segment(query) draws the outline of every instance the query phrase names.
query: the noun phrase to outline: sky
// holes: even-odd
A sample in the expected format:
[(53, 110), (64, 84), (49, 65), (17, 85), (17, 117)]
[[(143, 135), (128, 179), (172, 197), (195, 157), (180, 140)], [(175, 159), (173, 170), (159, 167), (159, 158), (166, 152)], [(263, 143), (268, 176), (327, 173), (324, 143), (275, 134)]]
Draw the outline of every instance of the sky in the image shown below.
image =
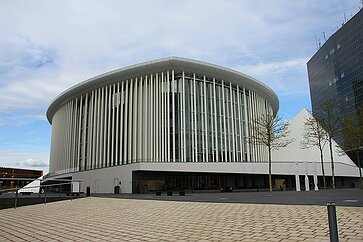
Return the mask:
[(358, 11), (362, 5), (360, 0), (305, 0), (301, 1), (281, 0), (230, 0), (140, 1), (136, 0), (124, 1), (94, 1), (90, 0), (64, 1), (12, 1), (0, 1), (0, 166), (40, 169), (48, 173), (51, 127), (45, 116), (48, 106), (55, 97), (66, 89), (80, 82), (102, 73), (137, 63), (169, 56), (178, 56), (212, 63), (240, 71), (261, 81), (273, 89), (279, 97), (280, 105), (279, 115), (286, 119), (291, 119), (303, 108), (311, 109), (306, 63), (317, 50), (317, 40), (324, 44), (324, 34), (328, 37), (342, 25), (345, 13), (347, 20)]

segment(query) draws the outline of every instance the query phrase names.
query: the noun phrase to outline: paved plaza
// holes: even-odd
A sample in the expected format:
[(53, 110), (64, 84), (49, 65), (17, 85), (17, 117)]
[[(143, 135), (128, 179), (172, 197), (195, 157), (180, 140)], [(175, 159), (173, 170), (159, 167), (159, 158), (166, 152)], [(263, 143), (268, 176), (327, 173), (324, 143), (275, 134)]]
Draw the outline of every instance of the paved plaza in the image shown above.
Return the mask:
[(324, 190), (305, 192), (290, 191), (262, 192), (227, 192), (223, 193), (219, 192), (193, 192), (187, 191), (185, 196), (179, 196), (179, 192), (173, 192), (173, 196), (167, 196), (165, 191), (161, 196), (156, 196), (155, 193), (145, 194), (92, 194), (92, 196), (115, 198), (130, 199), (177, 201), (209, 202), (218, 203), (232, 203), (255, 204), (273, 204), (296, 205), (319, 205), (324, 206), (328, 203), (333, 202), (338, 206), (342, 206), (363, 207), (363, 190), (355, 188), (356, 189), (339, 189), (335, 191), (331, 190)]
[[(301, 241), (329, 241), (326, 206), (248, 204), (165, 201), (89, 197), (80, 199), (43, 204), (0, 210), (1, 223), (0, 230), (0, 241)], [(337, 212), (340, 241), (363, 241), (363, 207), (337, 207)]]

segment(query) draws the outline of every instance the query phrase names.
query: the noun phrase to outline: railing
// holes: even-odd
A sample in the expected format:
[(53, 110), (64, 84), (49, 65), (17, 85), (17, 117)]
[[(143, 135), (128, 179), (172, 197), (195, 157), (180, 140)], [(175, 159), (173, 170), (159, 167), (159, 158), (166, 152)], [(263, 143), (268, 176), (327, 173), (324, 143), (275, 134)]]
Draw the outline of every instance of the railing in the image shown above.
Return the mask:
[[(55, 187), (59, 187), (59, 197), (63, 196), (62, 195), (62, 186), (66, 185), (70, 185), (70, 191), (65, 194), (70, 194), (70, 198), (71, 202), (73, 199), (73, 195), (81, 193), (79, 191), (74, 193), (73, 188), (73, 184), (76, 182), (82, 182), (79, 180), (64, 179), (60, 179), (50, 180), (48, 178), (47, 182), (51, 181), (56, 182), (60, 182), (55, 184), (41, 185), (43, 184), (32, 186), (16, 187), (14, 188), (0, 189), (0, 195), (3, 193), (15, 193), (14, 200), (14, 208), (16, 209), (18, 205), (19, 191), (23, 190), (25, 191), (19, 193), (24, 193), (25, 194), (30, 193), (34, 193), (30, 191), (26, 191), (29, 189), (29, 190), (38, 188), (39, 198), (40, 198), (42, 193), (44, 193), (44, 204), (48, 203), (47, 202), (47, 195), (49, 188)], [(15, 178), (0, 178), (0, 180), (23, 181), (21, 180), (30, 181), (34, 181), (39, 180), (40, 182), (44, 180), (45, 179), (41, 179)]]

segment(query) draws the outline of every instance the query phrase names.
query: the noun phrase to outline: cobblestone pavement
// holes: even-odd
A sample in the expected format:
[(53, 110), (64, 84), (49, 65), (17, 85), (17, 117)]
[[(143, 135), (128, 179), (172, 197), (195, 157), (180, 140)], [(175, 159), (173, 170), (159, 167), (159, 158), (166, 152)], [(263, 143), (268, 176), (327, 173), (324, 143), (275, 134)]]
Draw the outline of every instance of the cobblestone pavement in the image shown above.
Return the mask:
[[(212, 203), (138, 200), (130, 199), (97, 198), (93, 197), (74, 200), (27, 206), (23, 207), (0, 210), (0, 241), (179, 241), (319, 241), (329, 241), (326, 206), (241, 204), (231, 203)], [(363, 208), (353, 207), (337, 207), (337, 213), (340, 241), (363, 241)]]

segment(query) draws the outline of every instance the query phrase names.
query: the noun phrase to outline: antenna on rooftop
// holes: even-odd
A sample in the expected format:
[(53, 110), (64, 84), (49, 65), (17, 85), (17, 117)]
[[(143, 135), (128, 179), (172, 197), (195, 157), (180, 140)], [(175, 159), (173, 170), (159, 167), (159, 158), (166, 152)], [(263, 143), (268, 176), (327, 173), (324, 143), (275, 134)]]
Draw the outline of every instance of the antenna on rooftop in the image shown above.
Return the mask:
[(319, 46), (316, 34), (314, 34), (315, 36), (315, 42), (317, 50), (319, 50)]
[(326, 38), (325, 32), (323, 32), (324, 41), (326, 42), (327, 39)]
[(344, 25), (347, 21), (345, 12), (344, 11)]

